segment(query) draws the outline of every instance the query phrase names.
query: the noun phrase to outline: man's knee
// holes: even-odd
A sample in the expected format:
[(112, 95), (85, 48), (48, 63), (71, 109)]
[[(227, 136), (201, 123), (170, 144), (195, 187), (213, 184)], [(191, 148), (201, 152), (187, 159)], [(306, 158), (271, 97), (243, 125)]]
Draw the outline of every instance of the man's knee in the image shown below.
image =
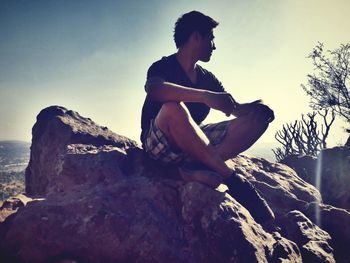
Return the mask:
[(263, 134), (267, 129), (269, 125), (269, 124), (265, 119), (261, 118), (254, 118), (250, 120), (251, 125), (251, 129), (255, 130), (258, 133)]
[(256, 121), (257, 128), (260, 130), (264, 131), (268, 128), (269, 124), (269, 122), (267, 122), (267, 121), (263, 119), (260, 119)]
[(165, 122), (169, 122), (181, 120), (190, 118), (189, 117), (189, 113), (186, 107), (183, 102), (167, 102), (163, 104), (161, 109), (157, 117), (158, 121), (159, 124)]
[(244, 134), (248, 136), (251, 132), (256, 133), (256, 132), (263, 133), (265, 132), (269, 125), (269, 123), (262, 119), (260, 119), (253, 115), (245, 115), (247, 116), (242, 116), (232, 120), (229, 127), (229, 132), (236, 134)]

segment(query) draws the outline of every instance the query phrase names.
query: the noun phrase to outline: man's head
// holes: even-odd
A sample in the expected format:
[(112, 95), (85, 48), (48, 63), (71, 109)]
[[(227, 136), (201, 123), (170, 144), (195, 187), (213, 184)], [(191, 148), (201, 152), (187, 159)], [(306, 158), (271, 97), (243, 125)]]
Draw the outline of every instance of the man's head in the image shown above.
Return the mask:
[(174, 40), (177, 48), (180, 48), (190, 41), (195, 41), (201, 49), (200, 60), (205, 61), (209, 61), (212, 52), (215, 48), (214, 41), (213, 30), (219, 23), (210, 17), (203, 14), (197, 11), (192, 11), (183, 15), (177, 20), (175, 24), (174, 35)]

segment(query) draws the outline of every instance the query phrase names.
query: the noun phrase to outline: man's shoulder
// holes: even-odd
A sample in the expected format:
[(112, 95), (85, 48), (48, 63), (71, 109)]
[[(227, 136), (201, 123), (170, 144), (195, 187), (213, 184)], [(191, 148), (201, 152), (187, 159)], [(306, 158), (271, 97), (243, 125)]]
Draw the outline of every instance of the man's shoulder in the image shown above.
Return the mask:
[(175, 62), (174, 55), (169, 55), (171, 56), (165, 56), (158, 60), (153, 63), (152, 64), (149, 68), (147, 74), (148, 78), (152, 76), (162, 77), (162, 78), (166, 79), (167, 77), (173, 70), (176, 66)]
[(151, 67), (154, 66), (164, 66), (168, 64), (173, 62), (175, 56), (173, 53), (172, 55), (166, 56), (164, 56), (160, 59), (152, 63)]

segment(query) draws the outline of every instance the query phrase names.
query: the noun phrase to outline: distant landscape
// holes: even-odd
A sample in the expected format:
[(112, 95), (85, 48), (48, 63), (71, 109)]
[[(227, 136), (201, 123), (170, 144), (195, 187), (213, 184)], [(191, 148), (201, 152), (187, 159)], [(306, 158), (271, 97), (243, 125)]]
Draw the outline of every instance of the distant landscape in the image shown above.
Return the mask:
[(21, 141), (0, 141), (0, 204), (5, 200), (12, 196), (19, 194), (24, 192), (24, 176), (25, 170), (28, 164), (30, 155), (30, 143)]
[(245, 154), (254, 157), (258, 157), (266, 159), (271, 162), (276, 162), (276, 159), (272, 149), (274, 149), (278, 146), (280, 146), (276, 143), (263, 143), (257, 142), (256, 145), (254, 145), (243, 154)]

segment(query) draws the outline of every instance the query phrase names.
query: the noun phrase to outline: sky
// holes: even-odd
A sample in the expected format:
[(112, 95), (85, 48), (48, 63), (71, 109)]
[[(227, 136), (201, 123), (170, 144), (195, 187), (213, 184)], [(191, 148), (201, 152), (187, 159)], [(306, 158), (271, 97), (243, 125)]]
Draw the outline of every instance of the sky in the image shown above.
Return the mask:
[[(0, 0), (0, 140), (18, 140), (31, 141), (31, 130), (37, 115), (43, 108), (53, 105), (59, 105), (78, 112), (83, 116), (87, 117), (119, 134), (124, 135), (139, 142), (141, 110), (145, 96), (144, 85), (148, 67), (161, 57), (177, 52), (172, 37), (174, 24), (178, 17), (187, 12), (197, 10), (211, 16), (221, 24), (214, 31), (216, 48), (210, 62), (200, 64), (216, 75), (237, 101), (246, 102), (261, 99), (274, 110), (276, 118), (257, 145), (277, 143), (273, 135), (285, 124), (301, 118), (301, 114), (310, 112), (309, 99), (300, 86), (307, 83), (307, 74), (313, 73), (313, 67), (308, 55), (318, 42), (322, 42), (326, 49), (334, 49), (343, 43), (350, 43), (349, 20), (350, 0), (248, 0), (230, 0), (226, 1), (190, 0), (167, 1), (163, 0), (96, 1), (34, 0)], [(348, 136), (343, 131), (345, 124), (338, 119), (331, 129), (329, 140), (329, 146), (344, 144)], [(224, 113), (212, 111), (206, 122), (216, 122), (226, 119)]]

